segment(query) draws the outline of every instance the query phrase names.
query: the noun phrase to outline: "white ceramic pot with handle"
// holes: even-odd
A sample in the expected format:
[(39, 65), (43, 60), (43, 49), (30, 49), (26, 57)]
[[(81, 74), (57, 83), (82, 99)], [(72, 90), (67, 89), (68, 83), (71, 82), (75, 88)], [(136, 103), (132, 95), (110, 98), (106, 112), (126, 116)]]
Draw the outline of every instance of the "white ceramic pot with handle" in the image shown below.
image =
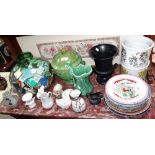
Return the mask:
[(150, 54), (152, 49), (154, 45), (154, 42), (150, 39), (146, 37), (142, 36), (138, 36), (136, 37), (130, 37), (122, 42), (122, 46), (121, 61), (121, 65), (122, 63), (124, 67), (125, 66), (129, 69), (137, 69), (148, 66)]

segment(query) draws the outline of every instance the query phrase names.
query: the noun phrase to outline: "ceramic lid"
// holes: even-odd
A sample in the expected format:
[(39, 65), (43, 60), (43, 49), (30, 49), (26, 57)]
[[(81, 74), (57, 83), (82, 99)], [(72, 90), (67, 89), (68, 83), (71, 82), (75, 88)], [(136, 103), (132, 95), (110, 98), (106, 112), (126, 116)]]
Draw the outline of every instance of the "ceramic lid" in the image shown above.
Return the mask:
[(122, 75), (124, 74), (115, 76), (112, 78), (106, 83), (105, 90), (106, 95), (111, 99), (119, 103), (124, 104), (137, 104), (147, 99), (148, 97), (149, 91), (147, 83), (141, 79), (137, 77), (129, 75)]
[(78, 53), (74, 51), (69, 51), (65, 49), (62, 50), (56, 54), (53, 58), (51, 62), (52, 67), (55, 69), (62, 70), (67, 69), (67, 65), (75, 67), (79, 65), (81, 63), (82, 59)]

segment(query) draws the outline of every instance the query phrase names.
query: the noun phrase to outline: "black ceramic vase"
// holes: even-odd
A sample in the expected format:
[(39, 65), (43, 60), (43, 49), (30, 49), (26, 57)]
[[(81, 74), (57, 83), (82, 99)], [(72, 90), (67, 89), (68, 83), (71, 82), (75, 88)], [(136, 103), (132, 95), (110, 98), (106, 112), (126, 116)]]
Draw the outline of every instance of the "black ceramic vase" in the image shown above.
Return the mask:
[(100, 44), (98, 45), (97, 45), (91, 48), (89, 52), (90, 57), (92, 57), (93, 58), (95, 62), (95, 66), (94, 70), (97, 75), (97, 79), (96, 79), (99, 84), (105, 84), (107, 81), (111, 76), (114, 70), (114, 66), (112, 62), (113, 61), (113, 57), (117, 55), (118, 51), (118, 48), (115, 46), (111, 44)]

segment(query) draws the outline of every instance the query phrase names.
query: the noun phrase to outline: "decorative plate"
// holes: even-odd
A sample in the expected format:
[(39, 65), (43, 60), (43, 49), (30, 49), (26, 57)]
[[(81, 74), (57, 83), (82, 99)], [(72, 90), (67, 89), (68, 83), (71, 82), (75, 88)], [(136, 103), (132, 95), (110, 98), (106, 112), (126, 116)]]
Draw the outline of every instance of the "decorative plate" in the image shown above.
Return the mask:
[(124, 117), (131, 117), (139, 115), (141, 115), (149, 109), (151, 105), (151, 101), (149, 99), (147, 103), (146, 101), (146, 104), (142, 107), (140, 107), (142, 108), (136, 111), (125, 111), (122, 109), (117, 108), (110, 104), (109, 100), (106, 98), (105, 99), (105, 103), (108, 107), (110, 111), (117, 115)]
[(105, 88), (105, 92), (109, 98), (119, 103), (124, 104), (134, 104), (142, 102), (148, 98), (148, 93), (149, 91), (147, 83), (141, 79), (140, 78), (129, 75), (126, 75), (122, 74), (124, 75), (119, 75), (115, 76), (109, 80), (106, 84)]

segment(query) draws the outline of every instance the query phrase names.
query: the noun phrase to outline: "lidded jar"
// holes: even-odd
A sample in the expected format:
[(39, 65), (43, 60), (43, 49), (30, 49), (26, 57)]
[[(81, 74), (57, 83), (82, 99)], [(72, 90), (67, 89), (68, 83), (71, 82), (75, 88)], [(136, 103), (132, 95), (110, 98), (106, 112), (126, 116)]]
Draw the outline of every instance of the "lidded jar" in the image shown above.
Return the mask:
[(62, 49), (61, 51), (54, 55), (53, 59), (51, 60), (51, 64), (55, 74), (62, 79), (65, 80), (66, 83), (71, 84), (73, 83), (72, 78), (72, 77), (69, 73), (69, 66), (72, 67), (76, 67), (80, 64), (83, 63), (81, 56), (76, 52), (74, 51), (70, 51), (66, 49)]

